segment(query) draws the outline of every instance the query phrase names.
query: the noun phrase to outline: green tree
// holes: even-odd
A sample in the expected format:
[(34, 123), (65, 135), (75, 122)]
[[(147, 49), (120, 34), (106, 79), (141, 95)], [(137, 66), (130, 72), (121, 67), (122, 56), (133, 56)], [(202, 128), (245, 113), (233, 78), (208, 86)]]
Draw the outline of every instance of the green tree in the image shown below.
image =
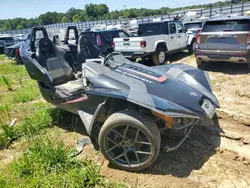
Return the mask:
[(72, 19), (73, 22), (80, 22), (80, 16), (76, 14), (76, 15), (73, 16)]
[(65, 15), (67, 16), (68, 20), (73, 21), (73, 17), (76, 15), (80, 15), (79, 16), (83, 13), (83, 10), (74, 8), (70, 8), (66, 13)]
[(61, 20), (62, 23), (66, 23), (69, 22), (68, 18), (65, 16), (63, 16)]

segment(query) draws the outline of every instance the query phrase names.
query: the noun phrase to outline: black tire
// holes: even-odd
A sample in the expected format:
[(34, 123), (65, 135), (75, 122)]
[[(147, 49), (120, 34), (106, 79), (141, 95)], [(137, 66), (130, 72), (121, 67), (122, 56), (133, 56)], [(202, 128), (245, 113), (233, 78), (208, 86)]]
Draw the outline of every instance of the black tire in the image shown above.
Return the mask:
[(250, 69), (250, 63), (248, 63), (248, 69)]
[(194, 53), (194, 46), (195, 40), (192, 40), (191, 44), (187, 47), (189, 53), (192, 54)]
[[(100, 149), (104, 155), (109, 161), (111, 163), (120, 169), (128, 171), (139, 171), (144, 169), (148, 167), (154, 163), (157, 158), (159, 154), (161, 141), (161, 137), (160, 132), (157, 126), (150, 117), (146, 116), (139, 112), (132, 110), (122, 110), (122, 111), (112, 114), (106, 121), (102, 127), (100, 131), (98, 139), (98, 143), (100, 147)], [(145, 135), (151, 144), (150, 148), (150, 154), (147, 154), (148, 159), (141, 164), (136, 149), (135, 149), (134, 156), (135, 154), (137, 159), (138, 163), (132, 163), (128, 162), (128, 165), (122, 163), (115, 159), (116, 155), (112, 158), (110, 153), (112, 153), (111, 146), (108, 148), (105, 147), (108, 142), (112, 143), (114, 142), (110, 142), (110, 138), (108, 138), (112, 133), (117, 135), (116, 137), (119, 137), (118, 134), (111, 131), (117, 131), (117, 127), (118, 128), (122, 126), (131, 127), (138, 131), (138, 134), (136, 131), (137, 138), (138, 138), (138, 135)], [(126, 155), (119, 158), (124, 157), (124, 159), (129, 159), (128, 155), (129, 149), (125, 148), (124, 139), (123, 137), (120, 141), (121, 141), (122, 146), (115, 146), (115, 143), (112, 147), (119, 147), (115, 149), (121, 149)], [(128, 128), (124, 128), (127, 130), (125, 133), (120, 132), (121, 135), (128, 132)], [(142, 150), (142, 143), (138, 152)], [(132, 146), (132, 148), (136, 148), (136, 146)], [(134, 138), (132, 138), (136, 141), (138, 140)], [(105, 149), (109, 149), (109, 151)], [(116, 154), (119, 155), (121, 154)]]
[[(162, 65), (166, 62), (166, 49), (165, 49), (162, 47), (158, 47), (154, 53), (153, 56), (153, 63), (155, 66)], [(164, 59), (163, 56), (161, 59), (160, 55), (161, 56), (164, 55)]]

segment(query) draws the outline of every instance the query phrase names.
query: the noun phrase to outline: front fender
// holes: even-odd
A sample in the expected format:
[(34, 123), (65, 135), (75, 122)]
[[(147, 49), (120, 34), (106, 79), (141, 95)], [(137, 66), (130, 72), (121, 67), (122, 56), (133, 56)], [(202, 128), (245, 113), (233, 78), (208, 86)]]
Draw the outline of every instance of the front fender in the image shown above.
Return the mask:
[(188, 34), (187, 37), (187, 45), (191, 45), (193, 40), (197, 37), (196, 36), (195, 34)]

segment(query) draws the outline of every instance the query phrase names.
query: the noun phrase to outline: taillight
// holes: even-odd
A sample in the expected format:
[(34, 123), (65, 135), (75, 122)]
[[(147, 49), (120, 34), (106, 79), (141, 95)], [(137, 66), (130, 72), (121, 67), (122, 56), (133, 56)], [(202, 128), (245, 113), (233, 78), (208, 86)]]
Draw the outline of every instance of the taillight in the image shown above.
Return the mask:
[(145, 48), (146, 46), (146, 41), (141, 41), (140, 44), (141, 48)]
[(249, 46), (250, 42), (250, 34), (248, 34), (247, 39), (247, 43)]
[(16, 56), (19, 56), (20, 52), (19, 53), (19, 49), (16, 49)]
[(198, 31), (199, 34), (202, 30), (202, 28), (199, 28)]
[(112, 42), (112, 48), (116, 47), (115, 46), (115, 44), (113, 40)]
[(200, 36), (198, 34), (196, 37), (196, 44), (200, 44)]

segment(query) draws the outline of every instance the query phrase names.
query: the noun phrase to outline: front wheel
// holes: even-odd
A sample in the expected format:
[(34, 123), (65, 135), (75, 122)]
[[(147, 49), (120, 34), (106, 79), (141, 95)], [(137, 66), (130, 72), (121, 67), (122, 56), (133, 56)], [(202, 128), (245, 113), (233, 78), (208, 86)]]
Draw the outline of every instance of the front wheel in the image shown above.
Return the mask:
[(194, 53), (195, 43), (194, 39), (189, 46), (188, 44), (188, 47), (187, 48), (189, 53), (192, 54)]
[(156, 48), (158, 49), (154, 52), (153, 57), (153, 63), (155, 66), (159, 65), (163, 65), (165, 63), (166, 59), (166, 54), (165, 50), (166, 51), (165, 49), (160, 47), (161, 48)]
[(151, 118), (140, 113), (132, 110), (124, 110), (117, 113), (112, 114), (106, 121), (100, 131), (98, 141), (101, 150), (105, 157), (113, 164), (119, 168), (123, 170), (132, 171), (137, 171), (142, 170), (152, 165), (159, 155), (161, 139), (160, 133), (158, 128)]

